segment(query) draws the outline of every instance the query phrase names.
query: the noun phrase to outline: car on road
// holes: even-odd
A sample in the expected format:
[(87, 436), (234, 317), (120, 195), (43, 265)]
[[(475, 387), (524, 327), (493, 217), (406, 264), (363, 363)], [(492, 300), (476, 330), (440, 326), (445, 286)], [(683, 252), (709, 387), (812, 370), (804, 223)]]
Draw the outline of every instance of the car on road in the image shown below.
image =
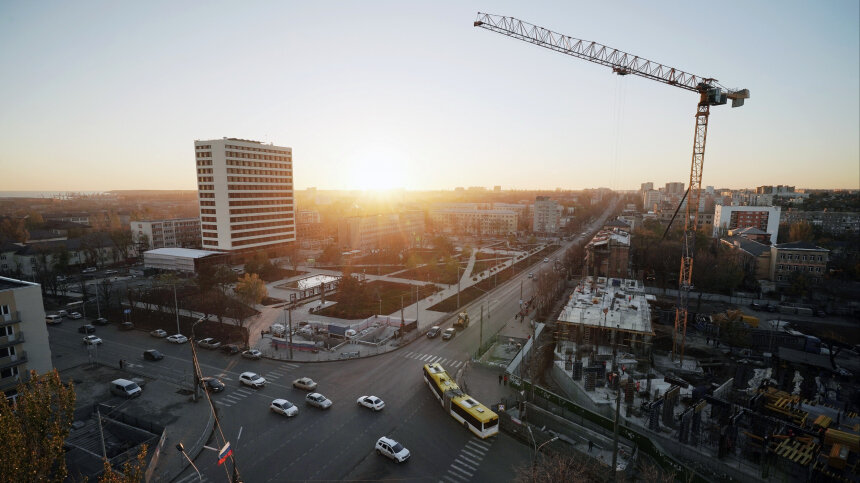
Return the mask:
[(123, 330), (125, 331), (134, 329), (134, 324), (129, 321), (125, 321), (127, 322), (122, 322), (119, 327), (119, 330)]
[(357, 401), (358, 405), (366, 407), (375, 411), (380, 411), (385, 407), (385, 403), (379, 398), (375, 396), (361, 396)]
[(228, 355), (232, 355), (236, 354), (240, 352), (240, 349), (238, 345), (234, 344), (225, 344), (227, 345), (222, 345), (220, 348), (221, 352), (222, 352)]
[(451, 328), (445, 329), (445, 330), (442, 334), (442, 339), (445, 340), (449, 340), (455, 336), (456, 332), (456, 331), (453, 327)]
[(143, 357), (145, 360), (156, 361), (163, 359), (164, 355), (157, 350), (153, 349), (150, 349), (143, 352)]
[(408, 449), (407, 449), (401, 444), (391, 438), (383, 436), (379, 438), (375, 445), (375, 449), (377, 453), (392, 459), (399, 463), (405, 462), (411, 455)]
[(117, 274), (119, 272), (116, 270), (106, 270), (104, 273), (107, 275)]
[(426, 334), (428, 338), (434, 338), (439, 335), (440, 331), (441, 333), (441, 328), (438, 326), (433, 326), (428, 330), (427, 334)]
[(96, 330), (94, 326), (90, 324), (86, 324), (79, 327), (78, 330), (79, 333), (87, 334), (91, 334), (95, 332)]
[(270, 409), (274, 412), (281, 414), (288, 417), (292, 417), (298, 415), (298, 409), (295, 405), (288, 401), (284, 399), (275, 399), (270, 405)]
[(245, 372), (239, 375), (239, 379), (240, 383), (256, 388), (264, 387), (266, 383), (266, 379), (253, 372)]
[(250, 349), (242, 352), (241, 354), (243, 358), (251, 359), (253, 360), (257, 360), (261, 359), (262, 354), (259, 350), (255, 349)]
[(150, 332), (150, 335), (157, 338), (164, 338), (168, 336), (168, 334), (165, 330), (161, 329), (155, 329)]
[(222, 381), (215, 377), (204, 377), (200, 380), (205, 390), (209, 392), (220, 392), (224, 390), (225, 386)]
[(82, 318), (82, 316), (80, 313), (76, 312), (73, 312), (68, 315), (69, 317), (69, 318), (77, 320)]
[(68, 316), (68, 312), (65, 310), (62, 309), (57, 311), (57, 315), (64, 317)]
[(549, 258), (544, 258), (543, 262), (545, 262), (543, 263), (549, 262)]
[(327, 409), (331, 407), (333, 403), (323, 395), (319, 393), (314, 392), (307, 395), (305, 399), (308, 404), (315, 406), (321, 409)]
[(529, 273), (528, 276), (529, 279), (533, 279), (534, 278), (534, 274), (533, 273)]
[(97, 267), (89, 267), (82, 270), (82, 273), (93, 273), (97, 271), (98, 270)]
[(96, 325), (100, 325), (102, 326), (107, 325), (110, 323), (109, 322), (106, 318), (100, 317), (96, 319), (92, 322)]
[(215, 339), (216, 338), (205, 338), (197, 341), (198, 346), (209, 349), (216, 349), (221, 346), (221, 342)]
[(851, 372), (846, 369), (842, 367), (837, 366), (836, 370), (834, 372), (840, 376), (847, 377), (852, 377), (853, 375)]
[(88, 335), (83, 338), (83, 343), (87, 345), (98, 345), (102, 344), (103, 340), (98, 337), (94, 335)]
[(311, 391), (317, 388), (318, 384), (310, 378), (306, 377), (302, 377), (293, 381), (292, 385), (296, 388)]
[(177, 344), (182, 344), (188, 342), (188, 338), (185, 336), (181, 334), (175, 334), (167, 337), (166, 340), (169, 342)]
[(755, 311), (761, 311), (763, 308), (761, 304), (757, 303), (751, 303), (750, 306), (751, 309)]
[(60, 324), (62, 322), (63, 318), (62, 316), (54, 314), (50, 314), (52, 315), (46, 315), (46, 323), (50, 325), (56, 324)]

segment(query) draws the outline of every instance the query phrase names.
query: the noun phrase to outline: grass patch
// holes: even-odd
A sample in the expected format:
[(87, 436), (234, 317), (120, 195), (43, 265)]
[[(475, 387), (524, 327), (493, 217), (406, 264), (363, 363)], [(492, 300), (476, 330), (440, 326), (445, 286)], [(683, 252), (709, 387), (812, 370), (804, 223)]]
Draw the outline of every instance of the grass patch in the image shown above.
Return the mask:
[[(404, 306), (411, 305), (415, 291), (415, 285), (404, 284), (382, 281), (371, 281), (364, 285), (364, 296), (355, 297), (351, 300), (337, 299), (340, 294), (335, 295), (338, 303), (314, 313), (321, 315), (349, 320), (356, 319), (364, 319), (380, 312), (380, 298), (382, 301), (381, 314), (391, 314), (401, 309), (401, 295)], [(419, 287), (419, 298), (425, 298), (440, 290), (434, 284), (427, 284)]]

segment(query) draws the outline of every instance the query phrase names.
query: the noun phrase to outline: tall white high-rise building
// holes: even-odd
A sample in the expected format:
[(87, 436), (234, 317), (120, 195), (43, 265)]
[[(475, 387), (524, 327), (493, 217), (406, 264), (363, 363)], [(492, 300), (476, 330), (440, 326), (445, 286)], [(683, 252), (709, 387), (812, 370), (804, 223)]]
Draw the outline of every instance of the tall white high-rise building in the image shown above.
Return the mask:
[(296, 239), (294, 204), (294, 192), (291, 148), (276, 146), (255, 141), (232, 138), (223, 138), (219, 140), (195, 141), (195, 146), (202, 241), (203, 249), (226, 251), (236, 255), (238, 259), (262, 250), (273, 255), (282, 254)]
[(533, 232), (540, 233), (553, 234), (558, 232), (560, 224), (560, 216), (557, 202), (545, 196), (537, 196), (533, 206)]

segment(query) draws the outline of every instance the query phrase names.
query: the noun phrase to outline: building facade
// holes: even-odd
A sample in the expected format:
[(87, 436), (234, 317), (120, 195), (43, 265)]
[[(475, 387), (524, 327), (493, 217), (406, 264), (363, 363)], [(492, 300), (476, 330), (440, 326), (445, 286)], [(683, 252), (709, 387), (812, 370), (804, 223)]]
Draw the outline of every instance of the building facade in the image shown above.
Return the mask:
[(651, 211), (655, 211), (655, 206), (659, 206), (662, 201), (663, 197), (661, 192), (656, 190), (648, 190), (643, 192), (643, 211), (647, 212)]
[(811, 283), (819, 283), (827, 272), (826, 266), (828, 261), (829, 250), (819, 247), (807, 242), (791, 242), (771, 246), (771, 280), (779, 285), (788, 285), (797, 274), (805, 276)]
[(730, 230), (747, 227), (752, 227), (760, 229), (770, 235), (771, 244), (776, 244), (779, 227), (780, 217), (780, 207), (772, 206), (768, 207), (760, 206), (734, 206), (716, 205), (713, 222), (713, 236), (718, 237)]
[(0, 277), (0, 389), (7, 398), (15, 398), (17, 384), (26, 381), (29, 376), (29, 371), (34, 370), (40, 375), (53, 369), (40, 285), (4, 277)]
[(195, 141), (195, 145), (202, 240), (203, 249), (229, 252), (237, 260), (248, 258), (257, 252), (264, 251), (272, 255), (282, 255), (296, 239), (294, 204), (294, 190), (291, 148), (233, 138), (224, 138), (219, 140)]
[(556, 201), (545, 196), (537, 196), (534, 203), (533, 216), (533, 232), (545, 234), (553, 234), (557, 233), (560, 227), (560, 217), (559, 206)]
[(199, 271), (202, 266), (227, 265), (230, 261), (230, 257), (227, 253), (211, 251), (182, 248), (159, 248), (143, 252), (144, 267), (147, 269), (154, 269), (168, 271), (175, 271), (191, 273), (195, 273)]
[(460, 209), (449, 208), (445, 209), (435, 209), (429, 213), (434, 229), (445, 233), (458, 234), (504, 236), (511, 233), (516, 233), (518, 216), (516, 212), (511, 210), (479, 209)]
[(781, 216), (781, 222), (791, 224), (802, 222), (808, 223), (814, 226), (820, 227), (823, 231), (834, 234), (849, 233), (860, 233), (860, 213), (856, 212), (812, 211), (801, 211), (790, 209), (783, 212)]
[(641, 183), (640, 187), (640, 191), (645, 192), (649, 191), (654, 189), (654, 183), (652, 182), (644, 182), (646, 183)]
[(617, 228), (599, 230), (586, 246), (585, 266), (587, 271), (587, 275), (595, 277), (606, 277), (627, 278), (630, 274), (630, 236), (628, 232)]
[(129, 226), (136, 242), (143, 240), (149, 240), (149, 247), (153, 249), (177, 247), (186, 248), (201, 248), (201, 224), (199, 218), (182, 218), (180, 219), (150, 220), (139, 220), (130, 222)]
[(664, 190), (667, 195), (683, 195), (685, 192), (685, 184), (682, 182), (670, 182), (665, 184)]
[(339, 221), (338, 228), (338, 247), (343, 249), (356, 250), (372, 250), (381, 248), (395, 243), (399, 245), (410, 246), (419, 244), (423, 238), (425, 229), (424, 213), (420, 211), (411, 211), (407, 212), (348, 217)]

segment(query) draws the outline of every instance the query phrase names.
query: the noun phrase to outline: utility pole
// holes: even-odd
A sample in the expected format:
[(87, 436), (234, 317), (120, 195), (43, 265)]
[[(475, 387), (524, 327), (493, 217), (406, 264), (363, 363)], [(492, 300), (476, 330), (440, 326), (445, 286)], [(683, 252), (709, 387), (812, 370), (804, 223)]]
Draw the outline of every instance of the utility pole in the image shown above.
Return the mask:
[(177, 334), (181, 334), (180, 326), (179, 321), (178, 302), (176, 290), (176, 286), (177, 285), (173, 284), (174, 299), (175, 305), (176, 318), (177, 330)]
[(290, 304), (288, 308), (288, 313), (289, 335), (289, 340), (290, 348), (289, 346), (290, 354), (290, 360), (293, 360), (293, 342), (292, 319), (291, 315), (292, 309), (292, 304)]
[[(479, 351), (482, 346), (483, 340), (483, 335), (482, 337), (483, 331), (483, 305), (481, 305), (480, 325), (479, 338)], [(489, 317), (489, 310), (488, 312), (488, 319)]]
[(459, 311), (460, 305), (460, 268), (458, 263), (458, 267), (457, 288), (457, 308)]

